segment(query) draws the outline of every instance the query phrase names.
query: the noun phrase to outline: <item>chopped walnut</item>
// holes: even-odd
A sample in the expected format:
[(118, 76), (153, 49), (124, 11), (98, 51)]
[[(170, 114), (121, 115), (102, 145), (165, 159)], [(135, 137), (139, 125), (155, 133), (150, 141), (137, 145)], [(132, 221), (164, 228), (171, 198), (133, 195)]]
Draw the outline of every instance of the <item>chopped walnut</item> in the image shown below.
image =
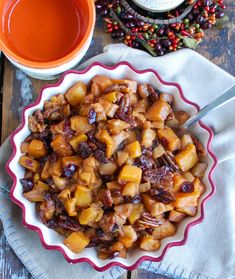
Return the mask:
[(44, 124), (44, 119), (41, 111), (39, 110), (37, 110), (31, 117), (30, 115), (28, 120), (29, 122), (29, 128), (32, 132), (36, 133), (34, 132), (43, 132), (45, 130), (46, 126), (46, 124)]

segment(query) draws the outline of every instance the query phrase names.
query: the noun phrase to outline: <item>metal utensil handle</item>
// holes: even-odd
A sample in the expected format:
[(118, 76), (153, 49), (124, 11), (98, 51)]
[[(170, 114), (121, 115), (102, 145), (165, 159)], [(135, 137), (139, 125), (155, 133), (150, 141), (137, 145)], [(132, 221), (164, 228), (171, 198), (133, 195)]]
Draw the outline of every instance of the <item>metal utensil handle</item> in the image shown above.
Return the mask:
[(220, 107), (235, 98), (235, 85), (233, 85), (228, 89), (220, 96), (209, 104), (207, 105), (203, 108), (197, 113), (186, 121), (183, 126), (187, 129), (190, 126), (202, 118), (210, 112)]

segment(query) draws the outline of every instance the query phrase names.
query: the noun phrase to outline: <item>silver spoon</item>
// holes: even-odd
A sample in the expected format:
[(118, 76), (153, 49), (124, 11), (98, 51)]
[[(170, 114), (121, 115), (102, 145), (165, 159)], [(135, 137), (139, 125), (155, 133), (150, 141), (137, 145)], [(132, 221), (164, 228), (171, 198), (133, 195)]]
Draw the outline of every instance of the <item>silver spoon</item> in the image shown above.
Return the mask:
[(207, 105), (199, 111), (194, 115), (187, 120), (181, 127), (187, 130), (187, 129), (196, 122), (198, 121), (205, 116), (210, 112), (235, 99), (235, 84), (234, 84), (226, 90), (223, 94), (213, 101)]

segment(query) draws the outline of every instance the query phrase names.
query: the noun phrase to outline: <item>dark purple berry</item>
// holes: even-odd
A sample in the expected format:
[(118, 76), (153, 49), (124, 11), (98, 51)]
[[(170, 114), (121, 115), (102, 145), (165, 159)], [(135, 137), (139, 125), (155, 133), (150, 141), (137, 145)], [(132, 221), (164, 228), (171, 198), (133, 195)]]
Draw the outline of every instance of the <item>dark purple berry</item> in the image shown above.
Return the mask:
[(79, 142), (78, 148), (78, 152), (83, 159), (87, 158), (88, 157), (93, 153), (92, 150), (89, 145), (85, 142), (81, 142), (80, 144)]
[(201, 24), (202, 22), (203, 24), (204, 20), (203, 16), (199, 14), (196, 19), (197, 23)]
[(95, 153), (95, 157), (99, 162), (107, 164), (108, 162), (109, 164), (109, 161), (106, 156), (104, 151), (102, 150), (96, 150)]
[(144, 25), (144, 21), (139, 19), (136, 21), (136, 25), (139, 27), (142, 27)]
[(73, 164), (69, 164), (65, 166), (63, 170), (63, 175), (68, 178), (69, 178), (74, 174), (77, 169), (77, 166)]
[(135, 22), (133, 20), (129, 20), (131, 21), (128, 21), (125, 23), (126, 27), (130, 29), (134, 27), (135, 27)]
[(155, 44), (157, 45), (155, 47), (156, 51), (160, 51), (162, 48), (162, 46), (160, 42), (159, 42)]
[(30, 192), (33, 188), (34, 184), (33, 180), (29, 178), (26, 179), (22, 178), (24, 179), (20, 179), (21, 184), (22, 184), (23, 189), (23, 193), (25, 193)]
[(181, 187), (182, 192), (189, 193), (193, 192), (194, 191), (194, 187), (192, 183), (190, 182), (184, 182)]
[(224, 12), (222, 11), (217, 11), (216, 14), (216, 18), (220, 18), (224, 17)]
[(202, 22), (201, 28), (203, 29), (207, 29), (211, 28), (212, 25), (208, 22), (204, 22), (203, 24)]
[(106, 8), (102, 8), (101, 13), (100, 13), (102, 17), (104, 17), (108, 15), (108, 9)]
[(171, 41), (169, 39), (165, 39), (161, 41), (162, 45), (166, 48), (169, 48), (171, 45)]
[(90, 110), (88, 114), (88, 123), (90, 124), (94, 124), (96, 121), (97, 114), (93, 108), (91, 109)]
[(131, 13), (127, 13), (124, 15), (124, 19), (133, 19), (134, 17)]

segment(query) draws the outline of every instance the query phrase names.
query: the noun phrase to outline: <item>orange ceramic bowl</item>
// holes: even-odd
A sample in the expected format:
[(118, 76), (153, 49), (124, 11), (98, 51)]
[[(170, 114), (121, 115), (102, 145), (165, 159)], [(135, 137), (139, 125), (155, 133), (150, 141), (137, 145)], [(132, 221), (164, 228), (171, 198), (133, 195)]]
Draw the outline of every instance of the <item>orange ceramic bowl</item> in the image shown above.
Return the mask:
[[(87, 49), (90, 43), (94, 28), (95, 22), (95, 8), (93, 0), (74, 0), (74, 3), (79, 12), (81, 27), (82, 27), (80, 31), (83, 34), (80, 34), (81, 39), (80, 39), (72, 50), (64, 56), (59, 58), (55, 60), (43, 62), (37, 61), (33, 61), (28, 59), (23, 56), (19, 55), (10, 41), (7, 35), (4, 31), (4, 16), (9, 8), (12, 4), (14, 0), (0, 0), (0, 13), (1, 17), (0, 24), (0, 48), (13, 63), (20, 68), (20, 64), (21, 65), (30, 69), (52, 69), (60, 67), (67, 64), (71, 65), (71, 61), (75, 59), (83, 53), (85, 48)], [(32, 36), (36, 36), (36, 34), (32, 34)], [(63, 69), (64, 72), (66, 69)]]

